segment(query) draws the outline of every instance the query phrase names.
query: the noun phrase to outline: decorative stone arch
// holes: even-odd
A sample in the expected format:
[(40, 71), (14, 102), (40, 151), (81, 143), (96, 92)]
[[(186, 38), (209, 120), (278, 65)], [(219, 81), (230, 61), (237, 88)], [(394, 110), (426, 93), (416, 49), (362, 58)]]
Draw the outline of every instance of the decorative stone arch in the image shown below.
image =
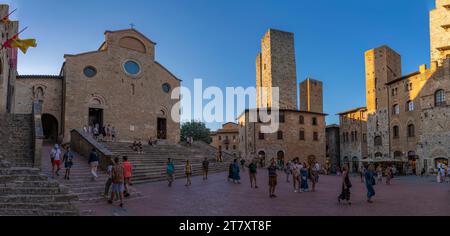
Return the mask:
[(52, 142), (57, 142), (58, 140), (59, 132), (59, 128), (58, 119), (53, 115), (49, 113), (43, 113), (41, 117), (42, 124), (44, 136), (45, 138), (46, 139)]
[(383, 155), (381, 152), (377, 152), (376, 154), (375, 152), (375, 156), (374, 154), (375, 159), (380, 159), (384, 156)]
[(38, 84), (34, 86), (33, 87), (33, 99), (36, 100), (42, 101), (45, 97), (45, 93), (46, 93), (47, 86), (42, 84)]
[(147, 51), (145, 44), (139, 39), (135, 37), (131, 36), (125, 36), (119, 40), (119, 45), (120, 47), (136, 51), (143, 53), (146, 53)]
[(168, 109), (164, 106), (160, 106), (159, 110), (157, 112), (157, 117), (160, 118), (167, 118), (168, 113)]
[(352, 158), (352, 163), (351, 170), (353, 173), (358, 172), (358, 171), (360, 164), (360, 158), (359, 158), (355, 156), (353, 157)]
[(100, 95), (92, 94), (92, 95), (88, 97), (88, 103), (90, 108), (98, 108), (103, 109), (105, 108), (107, 104), (105, 99), (104, 97)]

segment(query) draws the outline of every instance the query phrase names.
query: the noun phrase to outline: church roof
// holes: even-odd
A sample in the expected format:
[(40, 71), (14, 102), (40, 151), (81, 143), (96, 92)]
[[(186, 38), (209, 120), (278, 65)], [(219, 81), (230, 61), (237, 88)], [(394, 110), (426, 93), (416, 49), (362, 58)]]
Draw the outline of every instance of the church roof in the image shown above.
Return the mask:
[(64, 76), (56, 75), (17, 75), (16, 79), (62, 79), (63, 77)]
[(134, 29), (127, 29), (119, 30), (111, 31), (109, 30), (105, 31), (105, 35), (107, 33), (117, 33), (130, 31), (134, 32), (138, 34), (145, 39), (151, 43), (155, 45), (157, 44), (143, 34), (137, 30), (133, 28)]

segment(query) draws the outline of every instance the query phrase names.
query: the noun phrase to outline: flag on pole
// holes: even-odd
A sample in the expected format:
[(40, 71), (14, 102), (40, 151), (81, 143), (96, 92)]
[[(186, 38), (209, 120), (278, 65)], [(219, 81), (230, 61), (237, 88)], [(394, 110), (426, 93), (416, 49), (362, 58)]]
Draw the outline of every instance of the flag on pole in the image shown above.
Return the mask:
[(11, 48), (19, 48), (25, 55), (29, 47), (34, 47), (34, 49), (37, 45), (36, 40), (34, 39), (25, 39), (23, 40), (17, 37), (16, 39), (11, 42)]
[(27, 29), (27, 27), (21, 31), (13, 36), (13, 37), (9, 39), (5, 42), (2, 45), (1, 49), (6, 48), (18, 48), (25, 54), (27, 51), (29, 47), (36, 47), (37, 45), (36, 40), (34, 39), (25, 39), (23, 40), (18, 37), (19, 35), (20, 34)]

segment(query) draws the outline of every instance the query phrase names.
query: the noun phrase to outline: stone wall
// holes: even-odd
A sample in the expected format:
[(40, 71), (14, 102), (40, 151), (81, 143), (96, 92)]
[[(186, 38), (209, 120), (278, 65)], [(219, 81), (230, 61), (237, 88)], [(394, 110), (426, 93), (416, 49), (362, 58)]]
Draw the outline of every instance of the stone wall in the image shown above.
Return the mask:
[(86, 134), (81, 130), (71, 130), (71, 139), (70, 145), (72, 150), (84, 157), (89, 158), (91, 151), (95, 149), (100, 159), (99, 166), (100, 169), (106, 171), (108, 165), (111, 159), (114, 158), (112, 153), (106, 148), (101, 144), (96, 141), (91, 135)]
[(331, 173), (336, 173), (337, 169), (341, 167), (340, 146), (341, 141), (340, 136), (339, 126), (335, 125), (331, 125), (333, 126), (328, 126), (326, 129), (326, 151), (327, 163), (329, 166)]
[(431, 62), (437, 62), (441, 64), (443, 59), (450, 55), (450, 37), (448, 37), (448, 30), (450, 23), (450, 9), (445, 5), (450, 5), (450, 0), (436, 0), (436, 8), (430, 12), (430, 33), (431, 53)]
[[(69, 130), (81, 128), (89, 123), (89, 108), (103, 109), (103, 124), (116, 127), (118, 140), (123, 141), (132, 141), (136, 139), (148, 140), (148, 137), (157, 137), (157, 118), (167, 118), (167, 140), (171, 143), (178, 143), (180, 138), (180, 127), (177, 121), (179, 112), (175, 112), (176, 117), (172, 117), (172, 108), (178, 102), (179, 98), (172, 100), (171, 95), (172, 90), (180, 86), (180, 81), (154, 59), (154, 44), (135, 30), (125, 30), (106, 33), (106, 46), (103, 45), (102, 50), (83, 54), (65, 56), (66, 61), (63, 71), (65, 77), (64, 84), (64, 94), (65, 100), (63, 109), (64, 115), (64, 140), (69, 140)], [(132, 38), (140, 41), (147, 49), (146, 53), (123, 47), (118, 43), (123, 37)], [(123, 65), (128, 60), (133, 60), (140, 65), (141, 71), (135, 76), (125, 73)], [(96, 75), (91, 78), (86, 77), (82, 71), (88, 66), (95, 67)], [(170, 93), (163, 92), (163, 84), (169, 84), (171, 88)]]

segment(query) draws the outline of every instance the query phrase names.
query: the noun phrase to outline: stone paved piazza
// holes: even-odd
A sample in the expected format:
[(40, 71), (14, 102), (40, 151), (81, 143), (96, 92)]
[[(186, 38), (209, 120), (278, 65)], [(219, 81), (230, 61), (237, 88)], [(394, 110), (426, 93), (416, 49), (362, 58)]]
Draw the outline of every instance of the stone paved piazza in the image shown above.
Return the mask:
[(81, 211), (94, 210), (89, 215), (111, 216), (211, 216), (304, 216), (416, 216), (427, 215), (450, 216), (450, 184), (440, 184), (433, 182), (434, 178), (430, 177), (423, 178), (417, 177), (397, 177), (390, 186), (383, 184), (375, 186), (377, 194), (372, 205), (366, 203), (365, 185), (360, 182), (359, 177), (352, 177), (352, 205), (338, 205), (337, 198), (340, 188), (340, 178), (333, 176), (321, 176), (316, 193), (293, 193), (292, 184), (285, 183), (285, 175), (280, 173), (277, 191), (278, 198), (272, 199), (268, 198), (267, 170), (260, 170), (258, 177), (260, 189), (250, 189), (248, 174), (248, 170), (241, 174), (243, 184), (237, 185), (227, 182), (225, 173), (211, 175), (208, 182), (203, 182), (202, 177), (193, 178), (193, 184), (191, 188), (184, 187), (185, 179), (178, 179), (172, 188), (168, 188), (166, 182), (161, 182), (134, 186), (141, 192), (143, 197), (138, 199), (130, 199), (125, 204), (125, 209), (119, 209), (117, 205), (111, 206), (105, 203), (81, 206)]

